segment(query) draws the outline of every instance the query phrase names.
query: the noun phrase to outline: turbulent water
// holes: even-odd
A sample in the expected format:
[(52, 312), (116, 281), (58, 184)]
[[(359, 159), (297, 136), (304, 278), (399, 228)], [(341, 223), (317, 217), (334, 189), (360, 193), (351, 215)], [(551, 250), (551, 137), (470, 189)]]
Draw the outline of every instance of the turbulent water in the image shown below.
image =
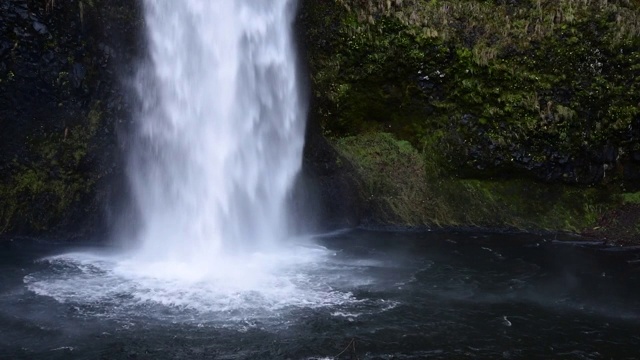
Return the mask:
[(287, 198), (300, 167), (304, 137), (305, 115), (298, 87), (292, 27), (296, 4), (293, 0), (147, 0), (144, 4), (150, 49), (150, 61), (141, 67), (138, 90), (143, 106), (139, 119), (139, 131), (129, 171), (142, 221), (138, 261), (165, 261), (185, 264), (202, 272), (220, 270), (216, 264), (221, 254), (261, 250), (279, 243), (288, 236), (288, 222), (292, 221), (287, 211)]
[(637, 359), (640, 342), (640, 250), (562, 243), (532, 235), (457, 233), (385, 233), (353, 232), (317, 239), (299, 239), (292, 253), (265, 255), (258, 261), (264, 269), (275, 262), (280, 265), (258, 277), (263, 285), (229, 282), (216, 287), (213, 281), (179, 282), (132, 276), (127, 268), (119, 268), (120, 257), (97, 248), (89, 251), (24, 239), (0, 243), (0, 359), (405, 359)]

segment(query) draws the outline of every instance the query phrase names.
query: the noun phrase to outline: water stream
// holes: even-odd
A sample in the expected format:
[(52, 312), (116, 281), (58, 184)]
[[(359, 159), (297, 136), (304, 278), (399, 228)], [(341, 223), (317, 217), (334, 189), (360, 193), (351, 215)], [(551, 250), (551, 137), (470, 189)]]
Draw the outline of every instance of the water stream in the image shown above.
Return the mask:
[(129, 171), (142, 220), (140, 239), (139, 260), (166, 261), (189, 264), (190, 268), (201, 267), (203, 272), (226, 253), (254, 251), (276, 246), (287, 237), (291, 215), (287, 211), (287, 199), (300, 169), (306, 116), (299, 94), (292, 28), (296, 7), (295, 0), (186, 0), (182, 1), (146, 0), (145, 5), (151, 60), (141, 67), (138, 91), (144, 108), (139, 117), (139, 132)]

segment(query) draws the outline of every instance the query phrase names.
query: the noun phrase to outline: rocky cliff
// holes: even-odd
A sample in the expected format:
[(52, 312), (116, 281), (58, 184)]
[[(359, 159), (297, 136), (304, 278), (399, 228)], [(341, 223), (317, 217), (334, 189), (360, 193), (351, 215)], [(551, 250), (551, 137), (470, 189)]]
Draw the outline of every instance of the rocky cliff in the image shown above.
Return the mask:
[[(640, 175), (640, 3), (628, 0), (513, 0), (392, 0), (303, 0), (298, 23), (299, 37), (307, 60), (311, 103), (302, 182), (311, 191), (295, 193), (303, 202), (313, 203), (318, 211), (310, 214), (333, 226), (475, 226), (581, 232), (600, 237), (610, 236), (628, 241), (638, 237)], [(126, 131), (135, 108), (126, 79), (133, 79), (135, 64), (144, 54), (143, 25), (140, 2), (123, 0), (4, 0), (0, 6), (0, 169), (0, 233), (29, 234), (40, 233), (103, 234), (119, 210), (119, 201), (127, 199), (123, 160), (127, 145)]]
[[(640, 187), (640, 3), (633, 1), (519, 0), (515, 1), (439, 0), (400, 0), (396, 1), (338, 0), (306, 2), (302, 13), (312, 81), (312, 118), (319, 123), (324, 135), (358, 169), (361, 196), (376, 221), (389, 224), (440, 225), (470, 225), (595, 232), (612, 225), (610, 209), (624, 208), (635, 213), (638, 206), (631, 200)], [(626, 230), (631, 240), (639, 229), (632, 227)]]
[(0, 181), (0, 233), (73, 232), (77, 234), (102, 232), (119, 195), (114, 193), (127, 187), (115, 185), (123, 179), (122, 146), (116, 133), (127, 124), (132, 109), (123, 79), (131, 75), (133, 63), (144, 47), (140, 41), (141, 19), (140, 9), (133, 2), (124, 0), (69, 0), (65, 1), (43, 0), (5, 0), (0, 5), (0, 170), (3, 175)]

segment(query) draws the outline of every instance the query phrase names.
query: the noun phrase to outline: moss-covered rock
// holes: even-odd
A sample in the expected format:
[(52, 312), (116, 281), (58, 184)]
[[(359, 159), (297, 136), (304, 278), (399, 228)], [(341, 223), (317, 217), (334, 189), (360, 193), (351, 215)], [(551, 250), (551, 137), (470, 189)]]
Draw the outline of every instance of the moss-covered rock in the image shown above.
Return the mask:
[(442, 150), (459, 171), (475, 177), (494, 177), (529, 176), (543, 181), (585, 184), (598, 184), (625, 177), (632, 178), (637, 171), (631, 155), (640, 145), (640, 107), (636, 95), (640, 90), (640, 4), (627, 1), (516, 1), (440, 0), (370, 1), (341, 0), (322, 2), (306, 2), (302, 17), (308, 24), (307, 38), (315, 101), (314, 115), (318, 118), (328, 136), (347, 136), (369, 131), (388, 131), (420, 148), (436, 136)]
[(389, 133), (368, 133), (361, 136), (354, 136), (342, 138), (336, 141), (335, 145), (345, 160), (350, 161), (354, 166), (358, 175), (360, 196), (365, 202), (368, 216), (377, 221), (389, 224), (410, 226), (423, 225), (429, 221), (429, 197), (427, 191), (427, 182), (424, 158), (406, 141), (398, 141)]
[(361, 184), (359, 188), (373, 221), (389, 225), (468, 226), (580, 232), (595, 227), (599, 216), (617, 202), (605, 189), (590, 188), (586, 189), (560, 184), (547, 184), (526, 179), (480, 179), (460, 178), (449, 173), (440, 161), (444, 159), (435, 157), (431, 151), (418, 152), (409, 142), (396, 140), (390, 133), (368, 133), (362, 135), (343, 138), (336, 141), (336, 146), (344, 157), (353, 163), (357, 170)]
[(312, 118), (358, 171), (362, 196), (373, 210), (372, 220), (390, 224), (473, 225), (586, 232), (595, 229), (609, 213), (622, 205), (620, 192), (640, 190), (640, 50), (640, 3), (628, 1), (448, 0), (404, 0), (398, 1), (336, 0), (303, 2), (301, 21), (305, 26), (312, 90)]
[[(35, 1), (7, 0), (0, 3), (0, 119), (2, 126), (0, 137), (0, 170), (4, 174), (0, 181), (0, 233), (35, 233), (46, 230), (51, 234), (71, 231), (76, 234), (99, 231), (105, 211), (116, 197), (107, 194), (115, 189), (123, 171), (119, 145), (116, 134), (128, 121), (131, 105), (119, 77), (125, 75), (142, 48), (139, 37), (142, 20), (138, 2), (103, 0)], [(125, 71), (116, 73), (116, 67)]]

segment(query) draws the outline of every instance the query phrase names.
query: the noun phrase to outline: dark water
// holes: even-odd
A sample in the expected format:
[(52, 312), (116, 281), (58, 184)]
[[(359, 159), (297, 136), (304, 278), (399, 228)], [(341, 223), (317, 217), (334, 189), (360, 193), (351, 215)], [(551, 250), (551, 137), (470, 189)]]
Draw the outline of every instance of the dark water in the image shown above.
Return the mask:
[[(310, 293), (314, 297), (277, 306), (254, 314), (248, 309), (202, 310), (196, 307), (137, 300), (134, 306), (127, 289), (111, 294), (114, 283), (105, 280), (104, 289), (107, 295), (82, 297), (87, 284), (97, 284), (109, 274), (94, 270), (78, 270), (83, 266), (38, 260), (44, 257), (73, 250), (67, 246), (29, 240), (0, 242), (0, 359), (396, 359), (542, 359), (640, 359), (640, 251), (558, 242), (540, 236), (517, 234), (351, 232), (317, 241), (332, 254), (321, 263), (287, 275), (295, 279), (310, 279), (323, 285)], [(77, 280), (78, 288), (64, 288), (65, 276)], [(33, 286), (36, 277), (40, 288), (58, 289), (45, 296)], [(292, 296), (303, 289), (291, 289)], [(335, 294), (345, 294), (342, 302)]]

